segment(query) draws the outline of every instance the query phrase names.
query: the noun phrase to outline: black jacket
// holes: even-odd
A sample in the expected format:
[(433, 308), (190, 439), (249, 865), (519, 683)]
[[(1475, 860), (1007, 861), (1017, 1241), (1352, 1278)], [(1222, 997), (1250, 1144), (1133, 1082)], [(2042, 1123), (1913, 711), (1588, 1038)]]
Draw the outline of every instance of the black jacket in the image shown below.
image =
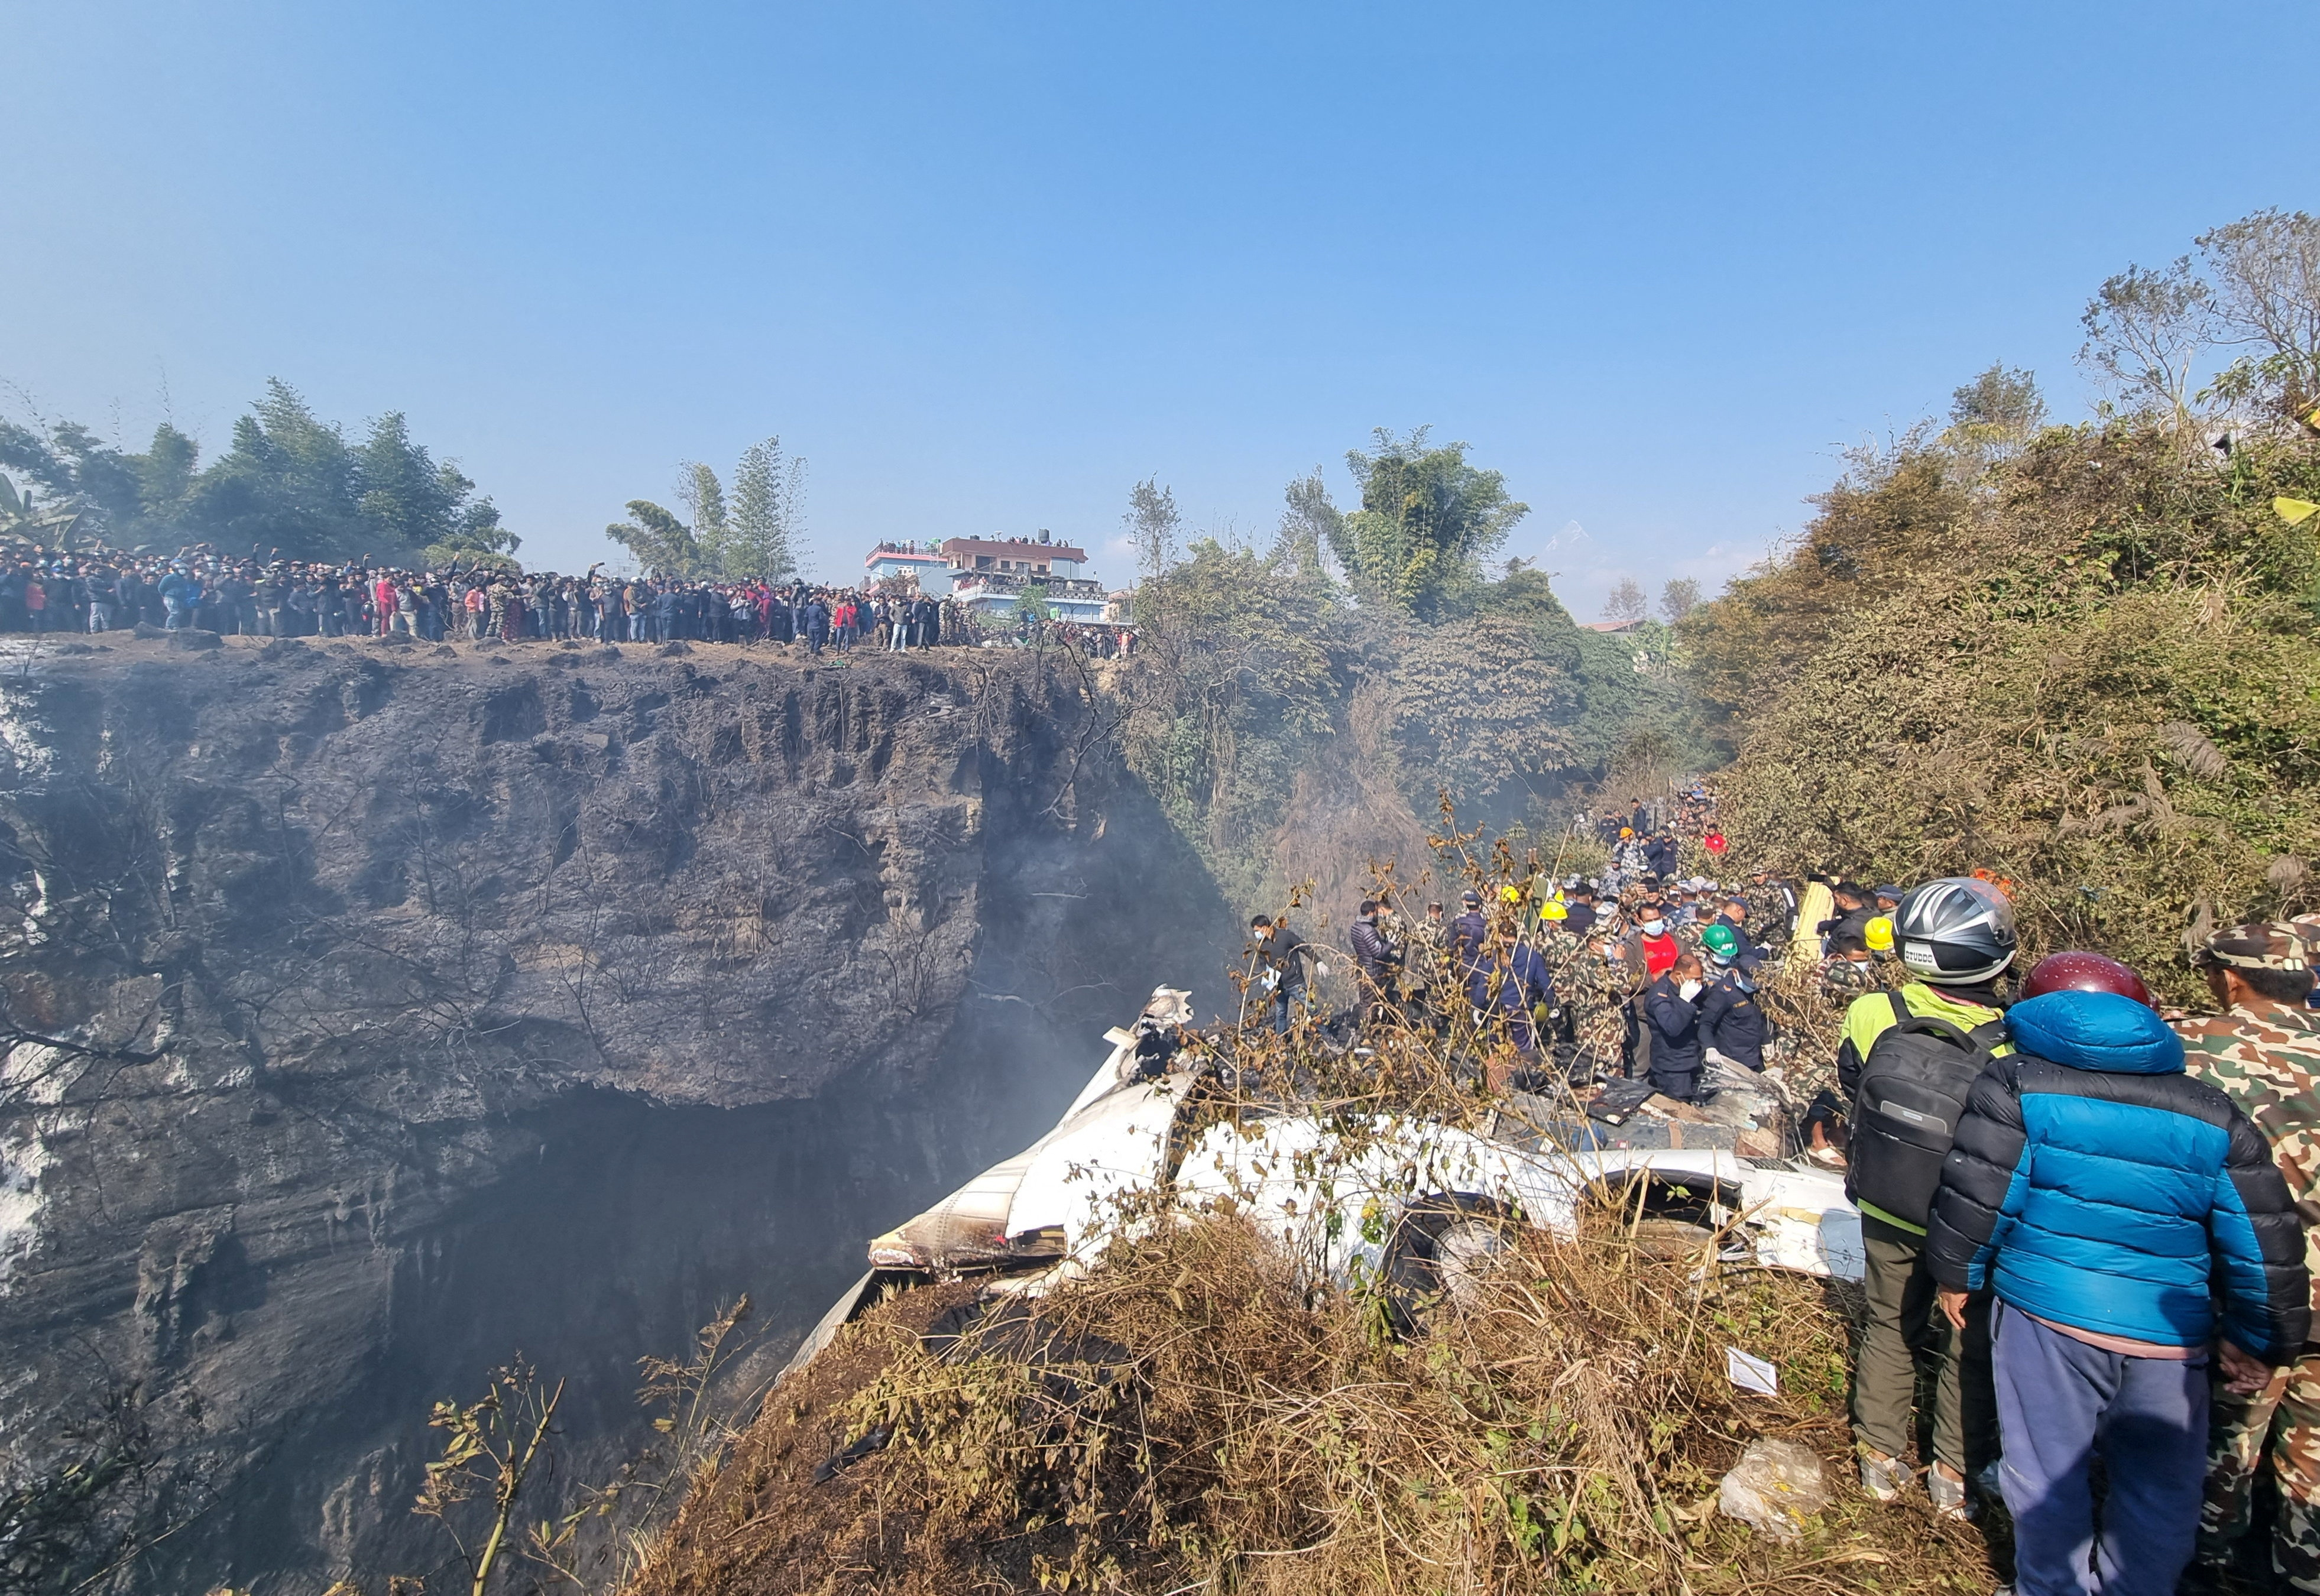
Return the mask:
[(1756, 1071), (1763, 1067), (1763, 1052), (1770, 1033), (1769, 1022), (1754, 994), (1740, 991), (1728, 975), (1703, 993), (1699, 1005), (1700, 1031), (1704, 1043), (1735, 1063)]
[(1382, 983), (1400, 959), (1372, 919), (1356, 919), (1349, 933), (1350, 948), (1358, 968), (1373, 982)]
[(1645, 994), (1645, 1017), (1651, 1034), (1651, 1079), (1656, 1088), (1672, 1095), (1689, 1095), (1696, 1083), (1703, 1060), (1699, 1010), (1694, 1001), (1684, 1000), (1671, 972), (1653, 980)]
[(1276, 992), (1291, 994), (1302, 989), (1308, 982), (1307, 963), (1312, 957), (1310, 948), (1301, 937), (1285, 924), (1278, 924), (1256, 946), (1256, 954), (1262, 968), (1277, 972), (1279, 976)]

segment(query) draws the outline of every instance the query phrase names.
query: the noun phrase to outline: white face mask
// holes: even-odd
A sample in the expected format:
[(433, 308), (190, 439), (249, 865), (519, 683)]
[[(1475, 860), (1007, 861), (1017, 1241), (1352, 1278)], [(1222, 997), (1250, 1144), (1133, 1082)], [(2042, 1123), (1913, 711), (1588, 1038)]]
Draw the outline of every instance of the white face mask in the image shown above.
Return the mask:
[(1646, 936), (1657, 937), (1664, 934), (1666, 923), (1664, 920), (1654, 919), (1641, 922), (1640, 930)]
[(1703, 988), (1703, 984), (1699, 980), (1685, 980), (1679, 987), (1680, 996), (1686, 1001), (1690, 1001), (1696, 997)]

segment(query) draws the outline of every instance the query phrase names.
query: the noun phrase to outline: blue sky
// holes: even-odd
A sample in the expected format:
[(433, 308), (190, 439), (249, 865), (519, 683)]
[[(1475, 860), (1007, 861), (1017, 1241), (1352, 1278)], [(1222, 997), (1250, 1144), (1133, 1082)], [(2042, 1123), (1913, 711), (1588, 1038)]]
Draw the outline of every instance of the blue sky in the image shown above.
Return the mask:
[(213, 449), (269, 375), (349, 423), (393, 408), (494, 494), (532, 561), (573, 569), (604, 553), (600, 529), (637, 495), (673, 502), (677, 461), (730, 462), (768, 432), (809, 458), (814, 564), (838, 576), (874, 539), (1051, 530), (1104, 549), (1134, 480), (1156, 474), (1199, 526), (1268, 537), (1288, 478), (1320, 463), (1346, 501), (1343, 452), (1381, 424), (1467, 440), (1532, 508), (1509, 550), (1545, 559), (1583, 618), (1618, 575), (1722, 578), (1802, 522), (1845, 445), (1907, 425), (1992, 358), (2035, 367), (2062, 416), (2082, 413), (2076, 315), (2103, 276), (2183, 252), (2196, 231), (2262, 205), (2309, 206), (2315, 133), (2295, 86), (2320, 34), (2309, 5), (258, 5), (0, 0), (10, 66), (0, 120), (10, 247), (0, 250), (0, 376), (51, 414), (144, 437), (166, 409)]

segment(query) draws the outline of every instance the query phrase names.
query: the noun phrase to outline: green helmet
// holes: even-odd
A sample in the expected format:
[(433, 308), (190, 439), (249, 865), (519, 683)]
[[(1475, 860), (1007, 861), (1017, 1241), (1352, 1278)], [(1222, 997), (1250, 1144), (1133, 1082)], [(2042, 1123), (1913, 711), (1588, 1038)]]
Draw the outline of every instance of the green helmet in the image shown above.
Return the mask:
[(1735, 957), (1739, 950), (1739, 939), (1731, 926), (1721, 923), (1715, 923), (1707, 927), (1702, 933), (1702, 942), (1707, 950), (1717, 959), (1728, 961)]

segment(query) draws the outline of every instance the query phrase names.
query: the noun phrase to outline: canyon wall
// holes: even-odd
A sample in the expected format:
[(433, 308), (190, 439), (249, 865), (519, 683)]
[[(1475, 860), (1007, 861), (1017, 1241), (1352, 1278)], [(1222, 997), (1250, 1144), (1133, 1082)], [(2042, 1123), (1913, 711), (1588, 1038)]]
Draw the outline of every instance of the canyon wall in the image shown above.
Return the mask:
[(518, 1353), (573, 1383), (565, 1416), (575, 1446), (614, 1456), (636, 1421), (634, 1358), (678, 1351), (722, 1301), (746, 1290), (758, 1305), (763, 1368), (859, 1269), (862, 1241), (1041, 1131), (1101, 1056), (1101, 1035), (1164, 979), (1223, 1005), (1235, 918), (1154, 806), (1118, 769), (1092, 667), (1008, 650), (826, 661), (701, 646), (686, 656), (539, 644), (489, 653), (364, 643), (180, 646), (114, 635), (102, 649), (12, 658), (0, 688), (0, 975), (12, 1047), (0, 1102), (0, 1446), (17, 1478), (36, 1478), (116, 1431), (139, 1437), (135, 1509), (161, 1542), (113, 1576), (118, 1588), (315, 1591), (342, 1573), (423, 1572), (443, 1551), (410, 1516), (434, 1399), (479, 1394), (486, 1370)]

